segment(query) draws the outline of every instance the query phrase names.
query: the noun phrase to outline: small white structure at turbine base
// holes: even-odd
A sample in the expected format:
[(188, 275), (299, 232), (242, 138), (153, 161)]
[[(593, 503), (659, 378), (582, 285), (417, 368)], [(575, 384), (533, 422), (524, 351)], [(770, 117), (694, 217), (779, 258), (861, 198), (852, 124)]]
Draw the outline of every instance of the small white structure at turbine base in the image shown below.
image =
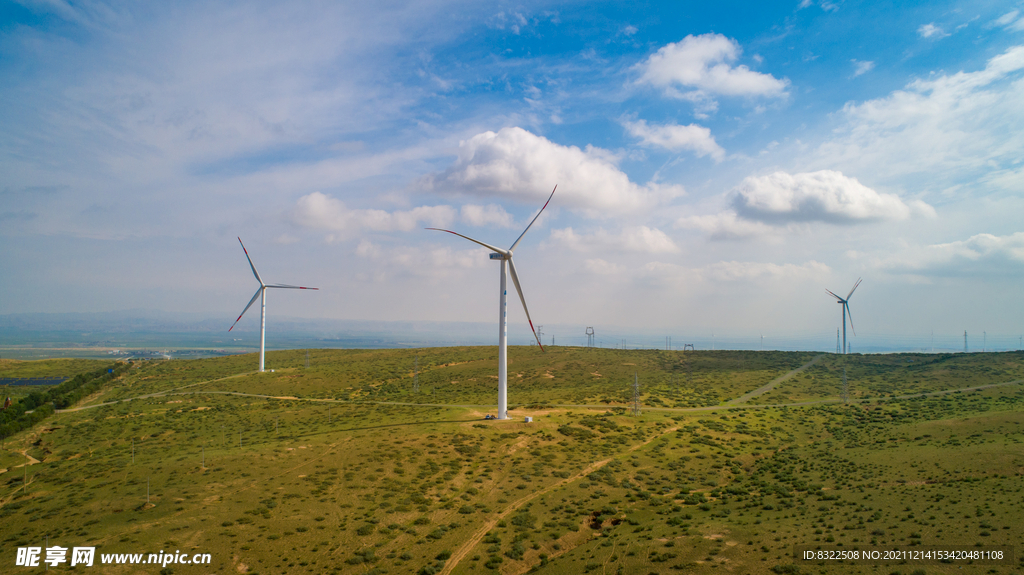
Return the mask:
[(318, 288), (280, 284), (265, 284), (258, 273), (239, 236), (238, 240), (244, 251), (252, 271), (260, 286), (255, 294), (231, 327), (229, 333), (255, 301), (258, 296), (261, 300), (260, 339), (259, 372), (265, 372), (265, 348), (266, 306), (266, 289), (271, 288), (313, 290), (318, 290)]
[(523, 237), (547, 206), (557, 189), (557, 184), (542, 208), (510, 248), (506, 250), (490, 245), (450, 230), (434, 228), (425, 229), (447, 232), (465, 239), (492, 250), (488, 257), (492, 260), (500, 260), (500, 275), (499, 322), (498, 411), (497, 419), (503, 420), (508, 419), (507, 408), (507, 281), (509, 273), (519, 296), (532, 331), (541, 350), (545, 350), (536, 331), (532, 322), (513, 260), (513, 252)]

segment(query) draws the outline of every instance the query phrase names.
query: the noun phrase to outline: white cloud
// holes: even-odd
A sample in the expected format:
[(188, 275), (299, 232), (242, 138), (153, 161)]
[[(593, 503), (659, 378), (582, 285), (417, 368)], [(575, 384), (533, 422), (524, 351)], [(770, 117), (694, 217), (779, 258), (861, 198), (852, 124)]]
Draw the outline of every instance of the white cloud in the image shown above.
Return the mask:
[(1024, 17), (1018, 18), (1019, 14), (1020, 14), (1018, 10), (1012, 10), (1012, 11), (991, 22), (989, 26), (1004, 27), (1009, 30), (1018, 31), (1024, 31)]
[[(883, 98), (845, 105), (839, 114), (844, 123), (836, 130), (834, 138), (820, 147), (814, 162), (884, 178), (913, 176), (916, 189), (931, 185), (942, 188), (967, 181), (979, 181), (996, 171), (1012, 169), (1024, 154), (1024, 109), (1019, 98), (1024, 89), (1021, 73), (1024, 68), (1024, 46), (1016, 46), (990, 59), (983, 70), (950, 74), (933, 74), (929, 79), (917, 80)], [(1019, 191), (1024, 182), (1017, 178), (1015, 188)]]
[(712, 264), (696, 270), (702, 278), (718, 281), (748, 281), (769, 278), (794, 278), (821, 277), (831, 272), (831, 267), (816, 261), (812, 260), (801, 264), (778, 264), (767, 262), (751, 262), (725, 261)]
[(633, 183), (614, 163), (616, 158), (608, 151), (588, 146), (583, 150), (574, 146), (562, 146), (517, 127), (513, 127), (494, 132), (484, 132), (460, 143), (457, 160), (444, 172), (431, 174), (419, 180), (422, 189), (438, 193), (451, 193), (487, 197), (499, 197), (529, 203), (543, 202), (557, 183), (558, 189), (552, 205), (568, 206), (586, 211), (590, 216), (611, 217), (622, 211), (634, 211), (650, 209), (684, 193), (681, 186), (666, 186), (651, 182), (642, 186)]
[[(833, 12), (838, 10), (839, 6), (836, 4), (827, 0), (822, 0), (818, 3), (823, 11), (831, 11)], [(807, 8), (815, 4), (814, 0), (802, 0), (797, 9), (802, 9)]]
[(662, 262), (650, 262), (643, 265), (641, 270), (647, 278), (670, 284), (691, 283), (695, 281), (715, 283), (759, 282), (764, 280), (785, 279), (783, 280), (821, 278), (831, 272), (831, 267), (813, 260), (799, 264), (778, 264), (769, 262), (723, 261), (696, 268), (690, 268), (677, 264)]
[(300, 197), (291, 213), (291, 220), (298, 226), (339, 233), (330, 237), (335, 241), (363, 231), (383, 232), (400, 231), (411, 231), (423, 223), (439, 227), (448, 226), (455, 218), (456, 211), (451, 206), (421, 206), (411, 210), (390, 212), (376, 209), (350, 209), (342, 201), (319, 192), (313, 193)]
[(503, 228), (510, 228), (514, 227), (514, 222), (512, 216), (504, 210), (501, 206), (494, 204), (483, 206), (471, 204), (461, 206), (461, 220), (475, 227), (492, 226)]
[(942, 28), (934, 25), (934, 23), (928, 23), (920, 26), (917, 31), (920, 36), (924, 38), (929, 38), (933, 37), (940, 38), (950, 35), (944, 32)]
[(675, 124), (663, 125), (648, 125), (643, 119), (635, 122), (624, 122), (624, 126), (632, 136), (642, 139), (643, 143), (661, 147), (675, 151), (686, 150), (692, 151), (699, 157), (710, 156), (717, 162), (724, 160), (725, 152), (716, 142), (709, 129), (695, 124), (684, 126)]
[(611, 263), (605, 260), (598, 258), (584, 260), (584, 266), (588, 271), (596, 275), (600, 275), (615, 276), (621, 274), (625, 271), (625, 268), (619, 264)]
[(663, 232), (655, 228), (650, 228), (646, 226), (627, 227), (616, 233), (612, 233), (600, 228), (592, 234), (578, 234), (571, 227), (563, 229), (555, 229), (551, 231), (550, 239), (574, 251), (589, 252), (593, 251), (604, 252), (673, 253), (680, 251), (675, 243)]
[(877, 264), (880, 268), (896, 273), (930, 276), (1008, 276), (1019, 277), (1024, 275), (1024, 232), (1018, 232), (1010, 235), (1001, 236), (985, 233), (975, 235), (965, 240), (908, 249), (903, 253), (890, 257), (880, 259)]
[(870, 71), (875, 67), (875, 63), (872, 61), (861, 61), (854, 59), (850, 60), (853, 64), (855, 69), (854, 72), (853, 77), (857, 77)]
[(739, 216), (751, 220), (780, 224), (784, 223), (818, 221), (842, 224), (870, 221), (906, 219), (916, 212), (925, 215), (934, 215), (934, 210), (924, 202), (916, 201), (909, 205), (895, 195), (879, 193), (863, 185), (858, 181), (833, 170), (822, 170), (817, 172), (792, 174), (777, 172), (767, 176), (746, 178), (736, 189), (732, 204)]
[(742, 50), (736, 41), (719, 34), (710, 33), (698, 36), (689, 35), (679, 42), (666, 45), (636, 67), (641, 73), (640, 82), (664, 88), (669, 96), (699, 101), (710, 99), (712, 95), (784, 97), (790, 81), (750, 70), (746, 65), (732, 66), (732, 62), (738, 59)]
[(743, 239), (768, 236), (774, 233), (777, 229), (761, 222), (740, 219), (734, 211), (726, 211), (716, 214), (712, 214), (683, 217), (677, 220), (675, 225), (679, 228), (700, 230), (708, 235), (710, 239), (719, 240)]

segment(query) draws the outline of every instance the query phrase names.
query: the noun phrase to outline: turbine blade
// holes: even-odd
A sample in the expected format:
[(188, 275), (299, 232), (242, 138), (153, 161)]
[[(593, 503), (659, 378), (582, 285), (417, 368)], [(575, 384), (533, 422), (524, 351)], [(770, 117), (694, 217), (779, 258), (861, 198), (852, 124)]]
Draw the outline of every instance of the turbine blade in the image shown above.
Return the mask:
[(260, 282), (261, 286), (265, 285), (252, 262), (250, 257), (239, 236), (238, 239), (242, 246), (253, 273), (256, 279)]
[(299, 289), (308, 290), (317, 290), (320, 288), (311, 287), (297, 286), (282, 284), (268, 284), (264, 287), (271, 288)]
[(852, 316), (849, 309), (848, 303), (844, 303), (844, 307), (850, 322), (851, 330), (852, 330), (854, 335), (856, 335), (854, 325), (852, 320)]
[(859, 278), (853, 287), (850, 291), (846, 299), (848, 300), (852, 294), (857, 288), (860, 284), (862, 280)]
[(229, 329), (229, 333), (242, 317), (244, 314), (251, 306), (261, 294), (265, 286), (261, 286), (256, 292), (256, 293), (244, 309), (242, 313), (238, 317), (233, 325)]
[(507, 255), (510, 253), (508, 251), (498, 248), (469, 237), (450, 230), (443, 229), (437, 228), (424, 228), (430, 230), (441, 231), (453, 234), (478, 244), (482, 246), (492, 250), (503, 255)]
[(837, 295), (830, 291), (831, 290), (825, 289), (827, 290), (825, 291), (834, 297), (839, 301), (841, 302), (844, 301), (841, 297)]
[(531, 328), (539, 345), (541, 350), (544, 351), (543, 346), (532, 323), (526, 302), (521, 287), (515, 267), (511, 257), (508, 261), (512, 279), (523, 306)]
[(512, 253), (522, 238), (529, 229), (544, 210), (547, 206), (554, 194), (557, 187), (557, 183), (548, 198), (544, 205), (538, 213), (519, 237), (513, 244), (509, 249), (509, 253)]

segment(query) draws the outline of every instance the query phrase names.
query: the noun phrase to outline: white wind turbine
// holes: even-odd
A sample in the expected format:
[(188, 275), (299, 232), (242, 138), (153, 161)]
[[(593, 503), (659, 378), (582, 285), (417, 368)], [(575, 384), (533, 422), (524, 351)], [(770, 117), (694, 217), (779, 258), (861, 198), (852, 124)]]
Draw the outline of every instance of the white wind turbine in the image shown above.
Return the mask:
[(512, 257), (515, 249), (523, 237), (547, 206), (557, 189), (557, 184), (545, 204), (524, 231), (508, 250), (501, 249), (453, 231), (437, 228), (426, 229), (447, 232), (466, 239), (494, 251), (490, 255), (490, 260), (501, 260), (500, 281), (499, 337), (498, 414), (497, 418), (503, 420), (508, 418), (507, 411), (507, 278), (506, 263), (519, 296), (531, 328), (542, 351), (543, 347), (532, 323)]
[(852, 315), (850, 315), (848, 301), (854, 292), (860, 284), (862, 280), (859, 278), (848, 294), (845, 299), (826, 289), (827, 293), (828, 293), (837, 299), (837, 303), (842, 304), (842, 330), (843, 348), (842, 353), (846, 354), (848, 349), (846, 341), (846, 320), (849, 316), (851, 329), (855, 336), (855, 331), (852, 320)]
[(316, 288), (278, 284), (265, 284), (261, 278), (239, 236), (239, 241), (242, 246), (253, 273), (260, 285), (254, 296), (243, 310), (229, 330), (229, 333), (255, 301), (257, 297), (261, 297), (260, 342), (259, 372), (264, 372), (265, 358), (265, 325), (266, 303), (266, 289), (271, 288), (314, 290), (319, 290)]

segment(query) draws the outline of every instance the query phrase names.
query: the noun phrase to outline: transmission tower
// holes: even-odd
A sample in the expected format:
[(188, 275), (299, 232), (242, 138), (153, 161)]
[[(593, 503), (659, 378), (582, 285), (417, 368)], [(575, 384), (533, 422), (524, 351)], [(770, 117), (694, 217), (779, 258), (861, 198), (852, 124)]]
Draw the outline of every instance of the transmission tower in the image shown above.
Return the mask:
[(418, 354), (415, 358), (414, 366), (413, 387), (413, 392), (418, 394), (419, 390), (418, 369)]
[(305, 369), (309, 369), (310, 365), (310, 356), (309, 351), (307, 348), (305, 355)]
[(846, 368), (844, 365), (843, 372), (843, 383), (842, 388), (841, 399), (844, 404), (849, 403), (849, 394)]
[(592, 348), (594, 344), (594, 340), (595, 334), (593, 327), (586, 327), (586, 333), (588, 340), (587, 347)]
[(840, 331), (837, 327), (837, 339), (836, 354), (840, 354), (840, 335), (839, 333)]
[(686, 343), (688, 344), (684, 344), (683, 352), (684, 350), (684, 352), (688, 349), (692, 351), (695, 351), (694, 344), (690, 343)]
[(965, 329), (964, 336), (964, 353), (968, 353), (968, 337), (967, 332)]
[(538, 342), (542, 341), (543, 333), (542, 328), (543, 326), (538, 324), (536, 332), (537, 332), (537, 338)]
[(633, 400), (632, 413), (634, 417), (639, 417), (641, 412), (640, 407), (640, 397), (638, 377), (636, 372), (633, 387)]

